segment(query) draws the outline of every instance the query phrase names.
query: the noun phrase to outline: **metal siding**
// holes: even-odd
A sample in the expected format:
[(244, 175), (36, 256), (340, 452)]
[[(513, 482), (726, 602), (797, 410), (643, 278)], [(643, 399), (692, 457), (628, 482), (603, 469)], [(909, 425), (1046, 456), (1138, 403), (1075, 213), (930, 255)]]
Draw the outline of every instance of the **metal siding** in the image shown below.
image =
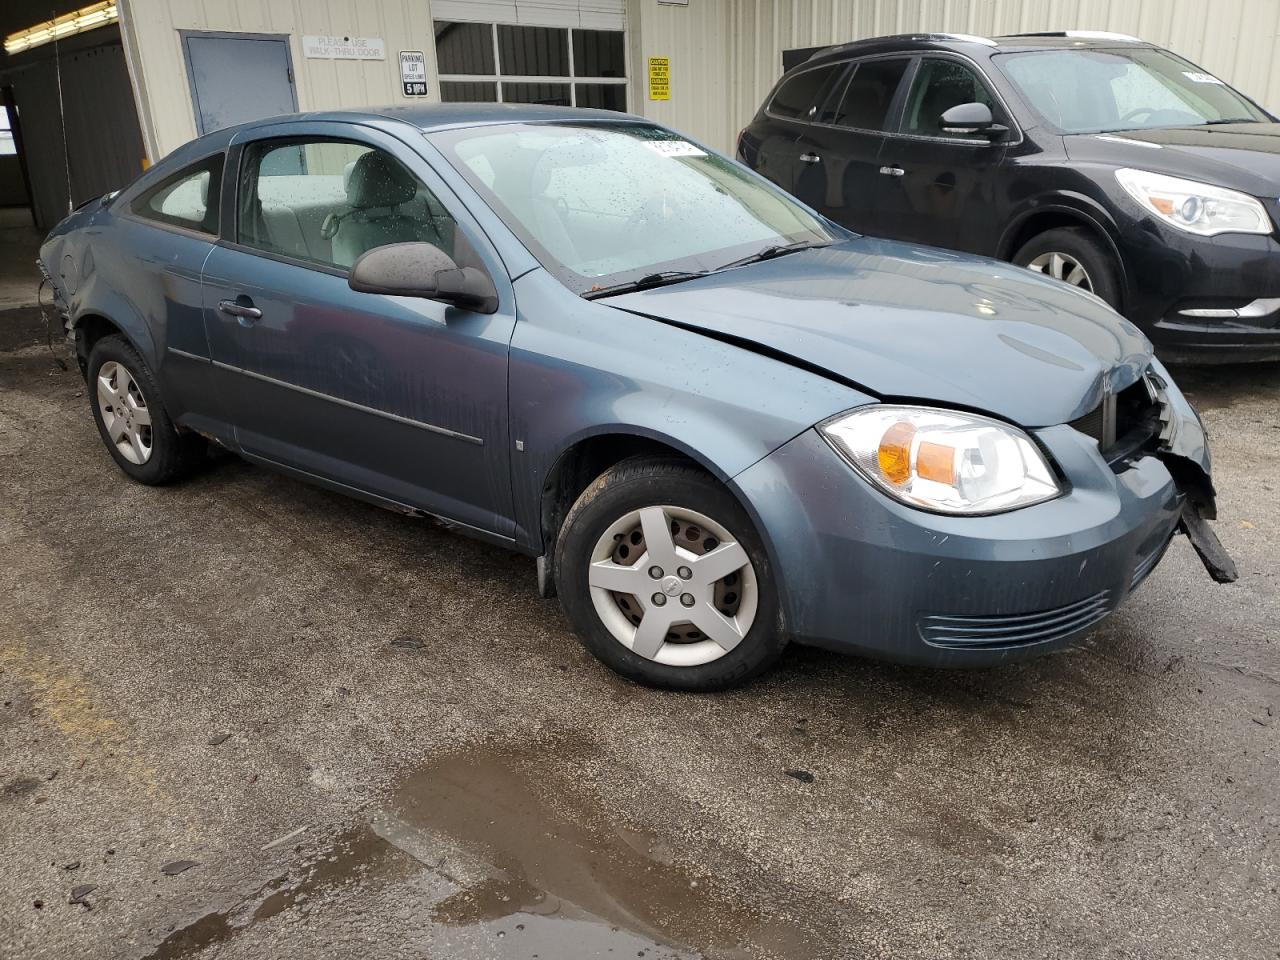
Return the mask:
[[(1280, 5), (1273, 0), (690, 0), (688, 7), (658, 4), (657, 0), (627, 0), (633, 63), (632, 108), (723, 150), (733, 150), (738, 130), (747, 124), (781, 72), (781, 54), (784, 49), (836, 43), (880, 35), (917, 31), (952, 32), (991, 36), (1008, 33), (1073, 29), (1106, 30), (1131, 34), (1173, 50), (1233, 84), (1269, 108), (1280, 105), (1280, 68), (1276, 68), (1273, 47), (1280, 29)], [(663, 55), (671, 59), (671, 101), (647, 101), (646, 57)]]
[(61, 55), (62, 103), (60, 111), (57, 78), (52, 57), (41, 60), (13, 76), (14, 93), (19, 112), (36, 222), (43, 229), (49, 229), (68, 214), (68, 179), (64, 157), (63, 134), (67, 135), (66, 154), (70, 159), (70, 201), (73, 206), (130, 183), (142, 170), (143, 145), (121, 43), (117, 41)]
[[(127, 9), (128, 27), (136, 43), (137, 63), (147, 94), (147, 111), (155, 132), (156, 152), (162, 156), (196, 136), (194, 112), (179, 30), (289, 34), (299, 109), (304, 111), (411, 102), (401, 95), (398, 51), (411, 49), (425, 52), (428, 69), (429, 101), (438, 99), (430, 4), (421, 0), (159, 0), (132, 0)], [(324, 60), (303, 57), (303, 35), (333, 35), (380, 37), (385, 43), (385, 61)]]

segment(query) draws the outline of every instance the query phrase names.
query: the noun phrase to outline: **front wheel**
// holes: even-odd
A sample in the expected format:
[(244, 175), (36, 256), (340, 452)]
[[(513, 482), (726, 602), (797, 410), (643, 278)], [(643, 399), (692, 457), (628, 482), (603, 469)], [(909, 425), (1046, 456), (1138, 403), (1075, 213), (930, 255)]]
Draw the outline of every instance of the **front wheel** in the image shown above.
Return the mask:
[(1120, 305), (1120, 290), (1117, 270), (1113, 257), (1100, 241), (1085, 228), (1067, 227), (1047, 230), (1026, 243), (1014, 256), (1013, 263), (1093, 293), (1118, 310)]
[(778, 628), (778, 602), (765, 551), (744, 509), (724, 487), (694, 466), (680, 461), (644, 458), (625, 461), (605, 472), (582, 493), (560, 529), (555, 558), (556, 587), (565, 612), (588, 650), (618, 673), (646, 685), (685, 690), (713, 690), (738, 685), (773, 665), (786, 645)]

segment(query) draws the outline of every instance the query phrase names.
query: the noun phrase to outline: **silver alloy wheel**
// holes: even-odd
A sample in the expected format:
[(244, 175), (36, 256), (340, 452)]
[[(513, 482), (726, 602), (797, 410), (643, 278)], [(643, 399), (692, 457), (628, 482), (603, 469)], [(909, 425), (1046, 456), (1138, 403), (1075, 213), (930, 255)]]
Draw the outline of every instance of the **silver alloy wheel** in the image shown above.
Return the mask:
[(151, 417), (146, 400), (132, 374), (121, 364), (115, 361), (106, 361), (99, 370), (97, 380), (97, 395), (100, 413), (110, 441), (125, 459), (137, 465), (146, 464), (152, 453), (152, 434)]
[(647, 507), (627, 513), (604, 531), (592, 551), (588, 580), (594, 609), (614, 638), (633, 652), (654, 662), (672, 666), (697, 666), (717, 660), (735, 648), (749, 632), (756, 617), (758, 598), (757, 575), (744, 547), (721, 524), (693, 510), (668, 505)]
[(1090, 276), (1082, 264), (1073, 256), (1061, 252), (1051, 251), (1037, 256), (1026, 265), (1028, 269), (1049, 275), (1055, 279), (1080, 287), (1086, 291), (1093, 292), (1093, 284)]

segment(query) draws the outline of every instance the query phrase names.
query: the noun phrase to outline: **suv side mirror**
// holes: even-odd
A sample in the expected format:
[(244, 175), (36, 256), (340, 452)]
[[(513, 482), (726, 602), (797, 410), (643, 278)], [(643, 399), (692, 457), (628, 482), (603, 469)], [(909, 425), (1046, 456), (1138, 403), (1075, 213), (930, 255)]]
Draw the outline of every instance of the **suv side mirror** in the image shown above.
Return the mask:
[(357, 258), (351, 269), (348, 280), (350, 288), (359, 292), (416, 297), (438, 301), (484, 313), (495, 313), (498, 306), (497, 290), (486, 272), (474, 267), (461, 267), (435, 245), (425, 242), (402, 242), (373, 248)]
[(999, 139), (1008, 133), (1008, 127), (995, 122), (990, 108), (979, 101), (955, 105), (942, 114), (939, 122), (941, 130), (945, 133), (958, 134), (984, 134), (991, 140)]

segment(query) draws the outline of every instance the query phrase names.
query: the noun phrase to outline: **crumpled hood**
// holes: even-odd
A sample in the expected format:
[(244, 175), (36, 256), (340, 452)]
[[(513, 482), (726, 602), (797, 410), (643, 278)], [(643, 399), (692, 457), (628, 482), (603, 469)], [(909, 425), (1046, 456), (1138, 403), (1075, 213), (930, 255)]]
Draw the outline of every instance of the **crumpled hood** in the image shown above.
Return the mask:
[(807, 367), (819, 369), (885, 399), (915, 400), (988, 412), (1028, 428), (1069, 422), (1095, 409), (1107, 388), (1117, 392), (1137, 380), (1151, 360), (1150, 344), (1137, 328), (1085, 293), (1011, 265), (948, 251), (859, 237), (830, 247), (805, 251), (667, 287), (612, 297), (599, 302), (790, 358)]

